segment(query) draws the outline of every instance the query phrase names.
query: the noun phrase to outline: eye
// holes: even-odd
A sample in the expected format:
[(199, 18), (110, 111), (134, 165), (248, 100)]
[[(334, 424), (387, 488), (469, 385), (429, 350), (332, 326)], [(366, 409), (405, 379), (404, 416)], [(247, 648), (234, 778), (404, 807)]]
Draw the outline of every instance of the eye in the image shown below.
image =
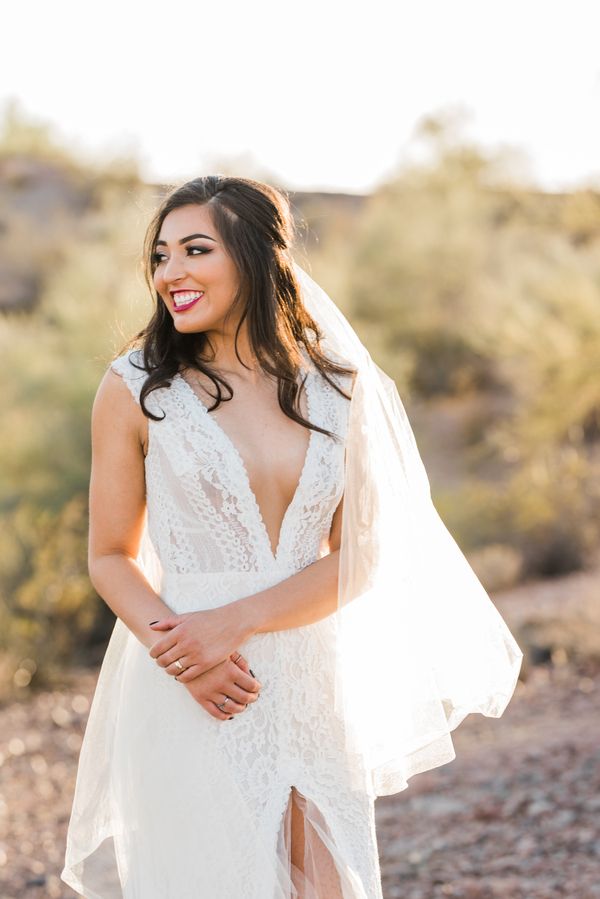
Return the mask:
[[(187, 255), (197, 255), (191, 251), (198, 251), (199, 254), (206, 254), (211, 252), (211, 250), (203, 247), (191, 245), (186, 248)], [(165, 254), (158, 252), (152, 253), (151, 261), (155, 266), (161, 263), (165, 257)]]

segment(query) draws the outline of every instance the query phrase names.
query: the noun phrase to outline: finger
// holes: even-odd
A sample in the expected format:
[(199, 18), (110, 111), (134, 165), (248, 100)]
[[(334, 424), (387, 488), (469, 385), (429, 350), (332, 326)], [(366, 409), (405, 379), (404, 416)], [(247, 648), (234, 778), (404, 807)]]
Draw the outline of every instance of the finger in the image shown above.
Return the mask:
[[(217, 703), (212, 703), (211, 700), (211, 704), (218, 715), (222, 720), (227, 720), (233, 717), (232, 713), (226, 707), (224, 710), (217, 707)], [(217, 715), (214, 716), (217, 717)]]
[(233, 662), (244, 671), (249, 674), (249, 666), (247, 661), (242, 655), (237, 653), (233, 653), (230, 657)]
[(257, 701), (260, 696), (260, 692), (244, 692), (244, 697), (242, 700), (245, 704), (249, 704)]
[(149, 626), (153, 627), (156, 630), (163, 630), (171, 628), (175, 626), (181, 622), (178, 616), (171, 616), (149, 623)]
[(216, 718), (220, 720), (226, 720), (230, 717), (229, 713), (224, 712), (220, 709), (216, 707), (216, 704), (211, 701), (202, 701), (200, 703), (211, 716)]
[(221, 705), (223, 711), (229, 714), (238, 714), (246, 709), (246, 704), (237, 702), (230, 697), (227, 698), (221, 694), (221, 698), (216, 700), (216, 704)]
[(175, 670), (179, 670), (175, 664), (176, 660), (182, 659), (183, 655), (180, 648), (176, 646), (167, 650), (156, 657), (156, 661), (161, 667), (166, 668), (170, 666), (175, 666)]
[(260, 688), (262, 687), (262, 683), (259, 681), (254, 672), (250, 667), (249, 669), (249, 673), (252, 678), (253, 678)]
[(195, 664), (185, 668), (185, 671), (181, 671), (175, 666), (173, 673), (179, 682), (184, 683), (188, 683), (205, 672), (197, 665)]
[(234, 684), (226, 687), (227, 695), (228, 695), (239, 704), (245, 705), (256, 701), (259, 697), (259, 693), (255, 692), (249, 692), (241, 689)]
[(215, 703), (211, 700), (191, 694), (197, 703), (201, 705), (207, 713), (211, 715), (211, 716), (220, 720), (226, 720), (230, 717), (228, 713), (224, 713), (221, 709), (217, 708)]
[(179, 657), (178, 661), (179, 661), (182, 667), (180, 667), (175, 661), (165, 666), (165, 672), (174, 676), (183, 675), (184, 671), (188, 669), (189, 666), (186, 663), (184, 657)]
[(197, 703), (201, 705), (208, 714), (219, 720), (224, 720), (231, 719), (233, 716), (227, 713), (224, 713), (221, 709), (217, 708), (215, 703), (210, 700), (191, 694)]
[[(155, 659), (167, 652), (175, 646), (177, 642), (177, 637), (172, 632), (172, 631), (160, 638), (153, 644), (149, 651), (150, 656)], [(168, 661), (174, 661), (173, 657)]]
[(249, 692), (257, 692), (261, 689), (262, 685), (256, 678), (246, 673), (236, 665), (235, 667), (231, 667), (227, 673), (227, 676), (232, 678), (233, 681), (241, 688)]
[[(158, 656), (156, 660), (162, 667), (166, 668), (173, 665), (177, 667), (175, 662), (180, 661), (185, 668), (186, 666), (185, 657), (189, 650), (180, 638), (173, 645)], [(200, 657), (197, 651), (196, 656), (197, 660), (195, 664), (200, 665), (205, 661)]]

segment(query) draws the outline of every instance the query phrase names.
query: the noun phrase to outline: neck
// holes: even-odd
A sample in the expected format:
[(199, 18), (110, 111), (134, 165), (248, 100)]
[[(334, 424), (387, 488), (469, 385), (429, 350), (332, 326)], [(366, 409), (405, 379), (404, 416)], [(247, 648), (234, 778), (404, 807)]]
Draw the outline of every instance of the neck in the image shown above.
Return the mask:
[(259, 381), (264, 379), (264, 374), (253, 351), (248, 337), (248, 333), (244, 323), (238, 334), (237, 343), (237, 356), (235, 348), (235, 326), (229, 331), (211, 331), (208, 335), (210, 345), (206, 347), (202, 357), (208, 364), (220, 373), (226, 376), (236, 376), (247, 381)]

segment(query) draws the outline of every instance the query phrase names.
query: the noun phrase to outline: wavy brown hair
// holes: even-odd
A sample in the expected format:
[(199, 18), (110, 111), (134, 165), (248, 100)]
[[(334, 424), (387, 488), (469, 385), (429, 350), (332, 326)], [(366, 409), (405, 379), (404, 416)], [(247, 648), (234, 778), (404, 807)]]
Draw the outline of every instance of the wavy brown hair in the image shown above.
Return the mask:
[[(240, 328), (246, 318), (250, 345), (262, 370), (278, 379), (278, 404), (288, 417), (308, 428), (319, 431), (337, 439), (332, 433), (310, 422), (301, 415), (298, 400), (305, 378), (298, 384), (302, 361), (300, 350), (302, 346), (324, 378), (347, 399), (351, 399), (331, 378), (331, 374), (354, 374), (354, 369), (345, 367), (326, 357), (320, 347), (324, 335), (303, 304), (300, 287), (294, 273), (291, 249), (296, 232), (287, 194), (265, 183), (242, 177), (209, 175), (194, 179), (173, 190), (162, 202), (149, 223), (144, 240), (144, 276), (155, 303), (154, 313), (145, 327), (130, 339), (118, 355), (133, 348), (142, 350), (144, 371), (148, 373), (141, 390), (140, 405), (145, 415), (155, 420), (163, 420), (146, 408), (145, 399), (152, 390), (170, 386), (171, 379), (183, 368), (195, 369), (207, 375), (216, 387), (216, 400), (210, 411), (233, 397), (233, 390), (227, 381), (213, 370), (203, 357), (211, 342), (205, 332), (181, 333), (176, 330), (170, 313), (154, 286), (156, 244), (164, 219), (173, 209), (194, 204), (207, 206), (211, 219), (238, 271), (240, 286), (230, 310), (242, 303), (242, 314), (235, 335), (235, 353), (241, 363), (237, 343)], [(230, 393), (223, 396), (223, 387)]]

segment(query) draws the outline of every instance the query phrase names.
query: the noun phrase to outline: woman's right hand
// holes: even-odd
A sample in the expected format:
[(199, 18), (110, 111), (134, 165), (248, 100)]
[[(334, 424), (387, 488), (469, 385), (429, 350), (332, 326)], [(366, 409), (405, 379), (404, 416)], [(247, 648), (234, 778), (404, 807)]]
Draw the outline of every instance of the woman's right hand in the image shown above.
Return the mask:
[[(210, 714), (217, 719), (226, 720), (246, 709), (246, 705), (257, 701), (262, 684), (251, 674), (247, 661), (238, 652), (189, 681), (183, 683), (196, 701)], [(226, 696), (230, 697), (225, 706), (224, 710), (217, 708), (217, 704), (223, 704)]]

